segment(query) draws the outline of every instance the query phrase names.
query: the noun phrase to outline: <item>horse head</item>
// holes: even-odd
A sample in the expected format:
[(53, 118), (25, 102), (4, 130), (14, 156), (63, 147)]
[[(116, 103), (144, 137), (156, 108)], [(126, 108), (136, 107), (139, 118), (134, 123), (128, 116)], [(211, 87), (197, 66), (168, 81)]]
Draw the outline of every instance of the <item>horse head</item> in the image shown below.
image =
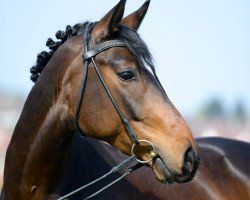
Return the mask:
[[(194, 139), (188, 126), (180, 114), (170, 101), (160, 83), (156, 75), (151, 56), (146, 45), (138, 35), (137, 31), (147, 11), (149, 4), (149, 0), (138, 10), (123, 19), (123, 14), (126, 1), (122, 0), (99, 21), (94, 24), (90, 32), (89, 48), (91, 49), (102, 43), (112, 40), (118, 40), (123, 42), (125, 46), (116, 46), (100, 52), (94, 56), (94, 60), (105, 83), (115, 103), (136, 134), (139, 140), (144, 140), (149, 141), (155, 148), (155, 153), (150, 153), (148, 144), (139, 144), (136, 153), (141, 160), (147, 160), (153, 157), (148, 164), (155, 172), (157, 178), (163, 182), (185, 182), (191, 180), (194, 175), (198, 165), (198, 150)], [(92, 62), (90, 62), (87, 77), (82, 77), (83, 71), (86, 66), (83, 62), (82, 54), (87, 51), (85, 46), (87, 42), (83, 40), (87, 33), (83, 31), (83, 34), (73, 38), (65, 43), (61, 50), (65, 48), (70, 51), (74, 51), (74, 55), (71, 60), (63, 81), (65, 86), (62, 92), (67, 100), (66, 106), (68, 107), (69, 115), (73, 118), (78, 105), (77, 100), (79, 93), (84, 92), (81, 100), (77, 122), (81, 130), (85, 135), (105, 141), (119, 150), (124, 153), (130, 155), (133, 143), (123, 122), (99, 79), (98, 75)], [(81, 85), (83, 78), (87, 79), (83, 89)]]

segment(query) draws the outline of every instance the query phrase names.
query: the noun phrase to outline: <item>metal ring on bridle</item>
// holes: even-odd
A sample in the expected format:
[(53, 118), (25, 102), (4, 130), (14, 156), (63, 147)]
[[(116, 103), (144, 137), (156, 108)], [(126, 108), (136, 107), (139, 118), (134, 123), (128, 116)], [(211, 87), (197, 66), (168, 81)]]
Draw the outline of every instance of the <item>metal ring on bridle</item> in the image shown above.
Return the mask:
[[(136, 144), (136, 143), (133, 144), (131, 150), (131, 154), (136, 156), (137, 157), (137, 156), (134, 151), (136, 146), (137, 145), (141, 143), (145, 143), (150, 145), (152, 148), (151, 152), (152, 151), (155, 152), (155, 148), (153, 144), (147, 140), (138, 140), (139, 143)], [(151, 156), (150, 159), (146, 160), (141, 160), (137, 158), (136, 159), (139, 163), (144, 163), (144, 164), (149, 162), (152, 161), (153, 158)]]

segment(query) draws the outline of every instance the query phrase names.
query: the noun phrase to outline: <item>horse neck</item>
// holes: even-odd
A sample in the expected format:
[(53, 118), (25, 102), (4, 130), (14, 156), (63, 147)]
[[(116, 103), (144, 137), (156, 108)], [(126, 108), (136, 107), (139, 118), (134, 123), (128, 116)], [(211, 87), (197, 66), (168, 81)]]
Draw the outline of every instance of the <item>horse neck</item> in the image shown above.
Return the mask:
[[(71, 143), (69, 155), (65, 164), (64, 172), (61, 177), (60, 181), (54, 193), (60, 196), (62, 196), (71, 192), (77, 188), (89, 183), (94, 180), (102, 176), (104, 173), (110, 171), (111, 167), (116, 165), (128, 157), (124, 155), (117, 150), (103, 142), (97, 140), (90, 137), (84, 137), (79, 133), (75, 133)], [(101, 188), (103, 185), (103, 183), (98, 183), (93, 186), (83, 189), (85, 190), (80, 191), (73, 195), (70, 199), (83, 199), (87, 196), (96, 192), (96, 188)], [(112, 181), (114, 177), (106, 177), (104, 181), (108, 183)]]
[[(42, 75), (31, 91), (26, 101), (21, 115), (16, 126), (10, 143), (7, 152), (6, 157), (4, 177), (4, 192), (5, 196), (12, 194), (16, 195), (20, 199), (31, 199), (31, 195), (36, 195), (44, 191), (51, 192), (60, 175), (62, 169), (62, 165), (68, 150), (75, 129), (73, 121), (73, 112), (65, 102), (68, 94), (61, 87), (62, 78), (65, 74), (67, 70), (66, 69), (70, 64), (70, 59), (66, 59), (65, 53), (59, 52), (59, 56), (62, 54), (62, 64), (58, 64), (58, 59), (52, 58), (48, 66), (46, 66)], [(72, 56), (72, 52), (66, 52), (68, 57)]]

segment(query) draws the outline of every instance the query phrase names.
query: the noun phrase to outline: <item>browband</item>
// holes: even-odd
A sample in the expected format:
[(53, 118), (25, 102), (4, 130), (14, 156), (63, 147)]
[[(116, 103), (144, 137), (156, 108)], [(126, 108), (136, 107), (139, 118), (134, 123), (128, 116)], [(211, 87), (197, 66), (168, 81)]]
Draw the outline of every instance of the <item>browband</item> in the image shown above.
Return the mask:
[(125, 44), (123, 41), (119, 40), (110, 40), (108, 41), (107, 41), (97, 45), (90, 50), (84, 53), (83, 54), (83, 60), (84, 62), (90, 58), (98, 54), (103, 51), (113, 47), (124, 47), (125, 45)]

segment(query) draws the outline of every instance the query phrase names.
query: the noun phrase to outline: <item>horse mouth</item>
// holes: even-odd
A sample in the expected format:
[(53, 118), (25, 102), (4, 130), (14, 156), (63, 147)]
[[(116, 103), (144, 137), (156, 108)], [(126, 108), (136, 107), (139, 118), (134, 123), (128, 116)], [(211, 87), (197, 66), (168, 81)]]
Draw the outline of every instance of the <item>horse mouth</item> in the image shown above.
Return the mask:
[(177, 175), (171, 172), (168, 168), (166, 164), (163, 159), (159, 156), (155, 158), (150, 165), (154, 172), (155, 172), (156, 178), (158, 180), (162, 183), (167, 184), (171, 184), (175, 182), (178, 183), (185, 183), (191, 181), (194, 177), (198, 168), (199, 162), (197, 161), (194, 166), (191, 172), (189, 173), (184, 173), (181, 175)]
[(153, 170), (155, 173), (157, 179), (161, 182), (165, 184), (166, 183), (170, 184), (174, 182), (172, 177), (171, 173), (164, 162), (162, 160), (160, 157), (156, 157), (158, 158), (154, 159), (151, 166)]

